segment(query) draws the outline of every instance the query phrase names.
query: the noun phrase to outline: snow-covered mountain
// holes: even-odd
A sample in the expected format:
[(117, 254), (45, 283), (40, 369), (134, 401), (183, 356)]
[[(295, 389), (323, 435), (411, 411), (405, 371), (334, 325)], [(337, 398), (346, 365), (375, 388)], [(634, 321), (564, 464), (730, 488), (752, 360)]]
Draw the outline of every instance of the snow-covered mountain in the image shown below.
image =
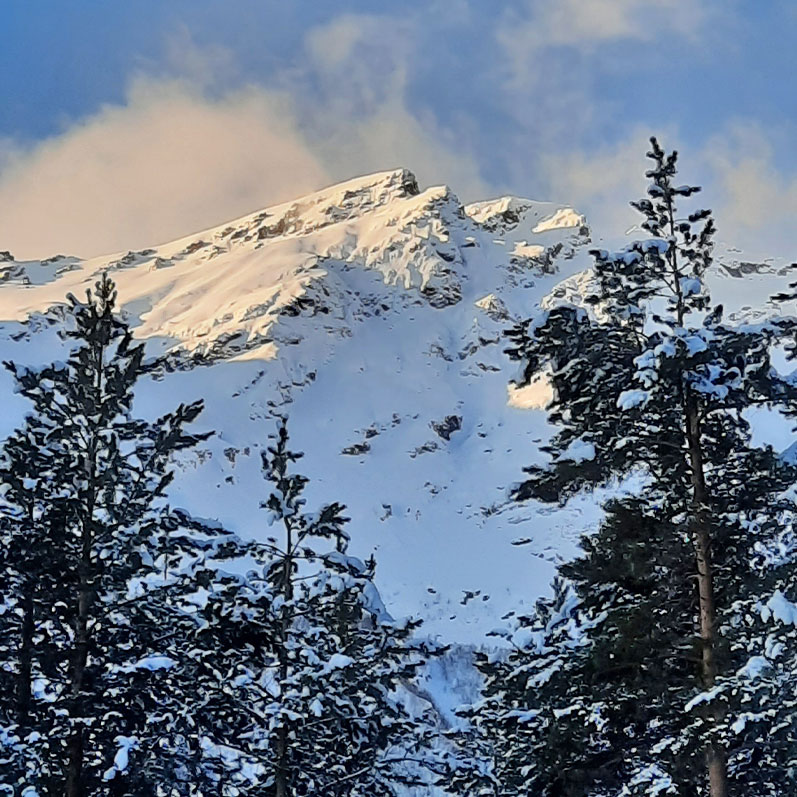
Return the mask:
[[(259, 503), (269, 490), (261, 477), (259, 451), (274, 428), (273, 414), (289, 413), (293, 445), (306, 453), (301, 470), (311, 477), (310, 501), (342, 500), (349, 508), (353, 554), (378, 556), (378, 585), (392, 613), (423, 615), (427, 633), (454, 643), (479, 644), (507, 612), (529, 605), (546, 590), (557, 560), (573, 554), (579, 535), (600, 517), (595, 495), (572, 501), (564, 509), (510, 504), (506, 493), (525, 465), (545, 459), (539, 448), (550, 433), (542, 410), (548, 394), (544, 382), (517, 391), (508, 386), (516, 368), (503, 353), (502, 331), (516, 318), (528, 317), (537, 305), (578, 297), (591, 263), (587, 251), (592, 234), (584, 217), (572, 208), (512, 197), (463, 206), (448, 187), (434, 187), (421, 191), (410, 171), (396, 170), (359, 178), (152, 249), (87, 260), (58, 256), (39, 262), (19, 262), (0, 252), (0, 357), (37, 364), (58, 357), (60, 305), (68, 291), (80, 296), (107, 269), (117, 283), (123, 308), (157, 364), (150, 382), (138, 392), (139, 411), (153, 415), (183, 400), (206, 399), (201, 425), (217, 433), (182, 463), (172, 500), (245, 535), (269, 534)], [(718, 275), (721, 297), (739, 312), (755, 314), (782, 275), (776, 266), (740, 263), (737, 255), (727, 252)], [(11, 376), (3, 374), (5, 432), (17, 422), (26, 405), (12, 394)]]

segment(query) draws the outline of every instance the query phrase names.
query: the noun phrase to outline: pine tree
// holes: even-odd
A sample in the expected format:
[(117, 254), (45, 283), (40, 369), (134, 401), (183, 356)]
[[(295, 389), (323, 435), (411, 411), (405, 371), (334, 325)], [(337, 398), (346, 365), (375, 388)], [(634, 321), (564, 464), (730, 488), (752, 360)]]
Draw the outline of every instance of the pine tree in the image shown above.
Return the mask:
[(399, 793), (399, 787), (427, 782), (426, 770), (443, 766), (431, 749), (433, 730), (428, 716), (412, 717), (400, 699), (426, 657), (426, 647), (411, 638), (418, 621), (396, 622), (389, 617), (373, 583), (374, 561), (366, 563), (349, 554), (343, 506), (334, 502), (313, 513), (305, 512), (303, 493), (308, 478), (290, 471), (301, 455), (289, 449), (286, 423), (281, 421), (274, 444), (263, 452), (263, 470), (273, 489), (263, 506), (279, 535), (249, 546), (249, 555), (258, 567), (243, 576), (208, 574), (209, 599), (203, 610), (205, 637), (196, 646), (205, 652), (200, 692), (219, 725), (207, 735), (221, 762), (219, 772), (237, 791), (228, 793), (293, 797), (322, 794), (332, 797)]
[[(482, 704), (467, 713), (474, 726), (475, 743), (481, 745), (482, 771), (464, 770), (463, 785), (481, 785), (481, 794), (618, 795), (643, 772), (657, 772), (667, 757), (666, 750), (646, 762), (644, 753), (671, 739), (684, 739), (692, 719), (681, 709), (694, 693), (698, 652), (693, 640), (692, 583), (689, 542), (675, 532), (668, 536), (658, 517), (635, 498), (608, 503), (601, 530), (583, 540), (584, 555), (561, 568), (552, 599), (539, 601), (534, 614), (519, 617), (504, 633), (511, 648), (507, 655), (479, 655), (476, 664), (485, 677)], [(678, 759), (678, 771), (687, 785), (699, 778), (701, 760), (695, 765), (692, 743)], [(652, 538), (658, 541), (654, 549), (645, 554)]]
[(7, 787), (35, 789), (41, 795), (147, 794), (202, 794), (203, 766), (192, 717), (185, 712), (183, 695), (193, 680), (192, 663), (181, 646), (196, 628), (196, 620), (184, 608), (187, 596), (196, 591), (191, 568), (217, 547), (219, 532), (169, 508), (164, 493), (172, 478), (172, 456), (208, 437), (185, 431), (201, 412), (201, 402), (181, 406), (153, 422), (134, 418), (131, 413), (135, 382), (145, 373), (142, 344), (133, 344), (129, 327), (114, 312), (116, 292), (106, 275), (83, 303), (69, 296), (68, 361), (36, 370), (9, 364), (21, 393), (33, 403), (33, 411), (4, 447), (2, 527), (4, 539), (5, 611), (0, 617), (3, 657), (18, 686), (0, 697), (9, 754), (3, 776)]
[(782, 699), (791, 687), (795, 646), (788, 594), (794, 595), (795, 566), (790, 546), (794, 505), (785, 495), (797, 472), (769, 447), (753, 447), (747, 411), (754, 406), (793, 410), (795, 388), (772, 367), (769, 350), (789, 326), (773, 322), (752, 327), (725, 324), (720, 306), (712, 307), (704, 276), (712, 264), (713, 221), (707, 209), (680, 216), (676, 204), (700, 189), (675, 184), (677, 153), (667, 155), (652, 138), (649, 196), (631, 204), (645, 217), (642, 226), (651, 236), (616, 253), (594, 251), (594, 286), (583, 307), (561, 305), (512, 330), (510, 356), (523, 362), (525, 379), (547, 370), (554, 392), (549, 418), (560, 427), (547, 450), (553, 460), (548, 468), (530, 467), (516, 498), (562, 502), (578, 491), (636, 474), (644, 483), (637, 496), (612, 502), (597, 536), (584, 539), (584, 556), (561, 570), (576, 599), (572, 605), (545, 603), (535, 616), (520, 621), (520, 641), (505, 661), (482, 661), (487, 681), (486, 701), (473, 720), (503, 757), (528, 761), (520, 775), (499, 767), (493, 772), (505, 794), (648, 794), (773, 795), (793, 791), (793, 699)]
[(66, 463), (61, 457), (53, 456), (46, 444), (51, 428), (33, 415), (23, 427), (10, 436), (4, 447), (0, 476), (3, 487), (0, 521), (0, 570), (3, 574), (0, 617), (0, 651), (2, 655), (0, 678), (0, 726), (4, 729), (5, 753), (0, 760), (0, 784), (25, 783), (39, 769), (33, 746), (25, 741), (35, 727), (41, 733), (44, 718), (33, 695), (44, 674), (53, 678), (59, 644), (66, 644), (65, 631), (52, 622), (49, 614), (40, 611), (43, 601), (48, 601), (60, 583), (64, 569), (61, 547), (53, 544), (65, 521), (62, 497), (51, 488), (63, 480)]

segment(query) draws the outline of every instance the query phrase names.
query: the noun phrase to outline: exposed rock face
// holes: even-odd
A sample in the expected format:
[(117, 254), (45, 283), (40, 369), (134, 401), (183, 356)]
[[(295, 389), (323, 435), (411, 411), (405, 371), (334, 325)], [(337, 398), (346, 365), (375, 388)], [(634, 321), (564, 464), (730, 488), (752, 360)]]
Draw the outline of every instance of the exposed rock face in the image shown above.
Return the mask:
[(452, 434), (462, 428), (462, 417), (457, 415), (449, 415), (440, 421), (432, 421), (430, 424), (431, 427), (440, 438), (446, 441), (450, 441)]

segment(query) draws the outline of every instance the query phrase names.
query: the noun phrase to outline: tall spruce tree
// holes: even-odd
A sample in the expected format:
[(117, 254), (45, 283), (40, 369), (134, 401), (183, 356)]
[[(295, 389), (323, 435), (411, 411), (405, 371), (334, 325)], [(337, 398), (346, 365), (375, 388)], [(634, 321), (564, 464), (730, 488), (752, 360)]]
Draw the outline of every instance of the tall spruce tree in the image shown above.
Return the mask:
[(401, 787), (426, 783), (442, 769), (442, 760), (432, 749), (434, 726), (428, 711), (413, 717), (402, 701), (427, 655), (427, 646), (411, 639), (418, 622), (396, 622), (388, 616), (373, 582), (374, 561), (364, 562), (350, 555), (342, 505), (333, 502), (310, 514), (304, 509), (307, 478), (291, 471), (301, 454), (289, 450), (286, 423), (281, 420), (274, 443), (263, 453), (263, 471), (273, 490), (263, 505), (276, 534), (264, 543), (252, 543), (247, 553), (258, 566), (243, 576), (214, 571), (207, 574), (209, 598), (202, 611), (204, 624), (197, 647), (203, 651), (199, 692), (208, 711), (217, 719), (216, 727), (207, 729), (207, 747), (220, 758), (219, 777), (239, 794), (291, 797), (322, 794), (334, 797), (398, 794)]
[(152, 422), (132, 417), (133, 386), (144, 372), (143, 345), (133, 343), (127, 324), (114, 313), (116, 295), (113, 283), (105, 275), (84, 303), (70, 296), (67, 337), (71, 348), (66, 362), (34, 370), (9, 364), (21, 393), (33, 403), (32, 413), (4, 447), (2, 468), (3, 606), (0, 621), (4, 676), (17, 682), (0, 696), (3, 737), (0, 778), (8, 792), (75, 797), (104, 794), (203, 794), (204, 770), (198, 736), (183, 697), (193, 680), (191, 659), (185, 655), (184, 646), (197, 624), (184, 607), (186, 597), (197, 590), (190, 571), (206, 549), (217, 549), (219, 532), (169, 508), (163, 495), (172, 478), (172, 455), (205, 439), (184, 429), (198, 417), (202, 402), (182, 406)]
[(777, 322), (740, 326), (724, 323), (720, 306), (712, 307), (704, 276), (712, 264), (713, 223), (709, 210), (680, 215), (676, 204), (700, 189), (675, 184), (677, 153), (666, 154), (653, 138), (647, 197), (631, 204), (644, 216), (641, 226), (651, 236), (614, 253), (595, 251), (593, 288), (582, 307), (562, 304), (511, 330), (510, 356), (523, 362), (525, 380), (547, 370), (554, 391), (549, 418), (560, 427), (549, 447), (550, 467), (530, 467), (515, 496), (521, 500), (563, 501), (576, 492), (633, 474), (645, 478), (639, 495), (610, 502), (600, 531), (583, 541), (583, 557), (561, 569), (571, 591), (519, 622), (508, 657), (483, 658), (480, 666), (486, 677), (485, 701), (472, 712), (474, 725), (497, 764), (463, 780), (465, 792), (476, 782), (485, 794), (601, 795), (642, 794), (774, 795), (795, 792), (793, 671), (795, 573), (792, 524), (795, 506), (786, 494), (797, 474), (770, 446), (754, 447), (747, 412), (754, 405), (793, 411), (795, 387), (772, 366), (769, 350), (789, 326)]

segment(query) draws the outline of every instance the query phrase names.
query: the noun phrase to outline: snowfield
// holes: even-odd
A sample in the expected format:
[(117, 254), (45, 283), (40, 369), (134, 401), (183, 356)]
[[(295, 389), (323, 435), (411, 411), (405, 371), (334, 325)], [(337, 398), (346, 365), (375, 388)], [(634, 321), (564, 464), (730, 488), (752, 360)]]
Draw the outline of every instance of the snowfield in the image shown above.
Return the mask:
[[(505, 356), (502, 332), (511, 322), (560, 301), (575, 301), (589, 277), (591, 232), (584, 217), (572, 208), (510, 196), (463, 206), (448, 187), (419, 188), (411, 172), (395, 170), (359, 178), (167, 244), (85, 261), (61, 255), (41, 262), (18, 262), (0, 253), (0, 357), (34, 365), (59, 358), (59, 306), (68, 292), (81, 296), (106, 269), (116, 281), (122, 306), (153, 361), (153, 376), (137, 395), (138, 411), (151, 417), (185, 400), (204, 399), (207, 407), (198, 425), (216, 434), (180, 463), (171, 502), (247, 536), (268, 536), (266, 518), (258, 503), (269, 494), (260, 472), (260, 450), (274, 429), (274, 415), (288, 413), (293, 447), (306, 452), (300, 470), (310, 477), (309, 502), (343, 501), (351, 518), (351, 553), (364, 559), (374, 552), (378, 561), (377, 584), (390, 614), (423, 616), (425, 633), (461, 647), (480, 645), (509, 612), (530, 608), (547, 589), (557, 561), (574, 555), (579, 536), (598, 521), (600, 496), (584, 496), (561, 508), (510, 504), (507, 489), (522, 477), (522, 466), (546, 461), (540, 447), (551, 433), (543, 411), (551, 392), (544, 377), (519, 390), (510, 384), (517, 367)], [(785, 275), (776, 267), (734, 262), (726, 258), (713, 291), (742, 317), (756, 315)], [(476, 693), (465, 654), (456, 653), (430, 670), (428, 685), (444, 717)], [(4, 434), (18, 422), (26, 404), (12, 392), (11, 375), (1, 374), (6, 406)], [(589, 457), (582, 446), (571, 457)]]

